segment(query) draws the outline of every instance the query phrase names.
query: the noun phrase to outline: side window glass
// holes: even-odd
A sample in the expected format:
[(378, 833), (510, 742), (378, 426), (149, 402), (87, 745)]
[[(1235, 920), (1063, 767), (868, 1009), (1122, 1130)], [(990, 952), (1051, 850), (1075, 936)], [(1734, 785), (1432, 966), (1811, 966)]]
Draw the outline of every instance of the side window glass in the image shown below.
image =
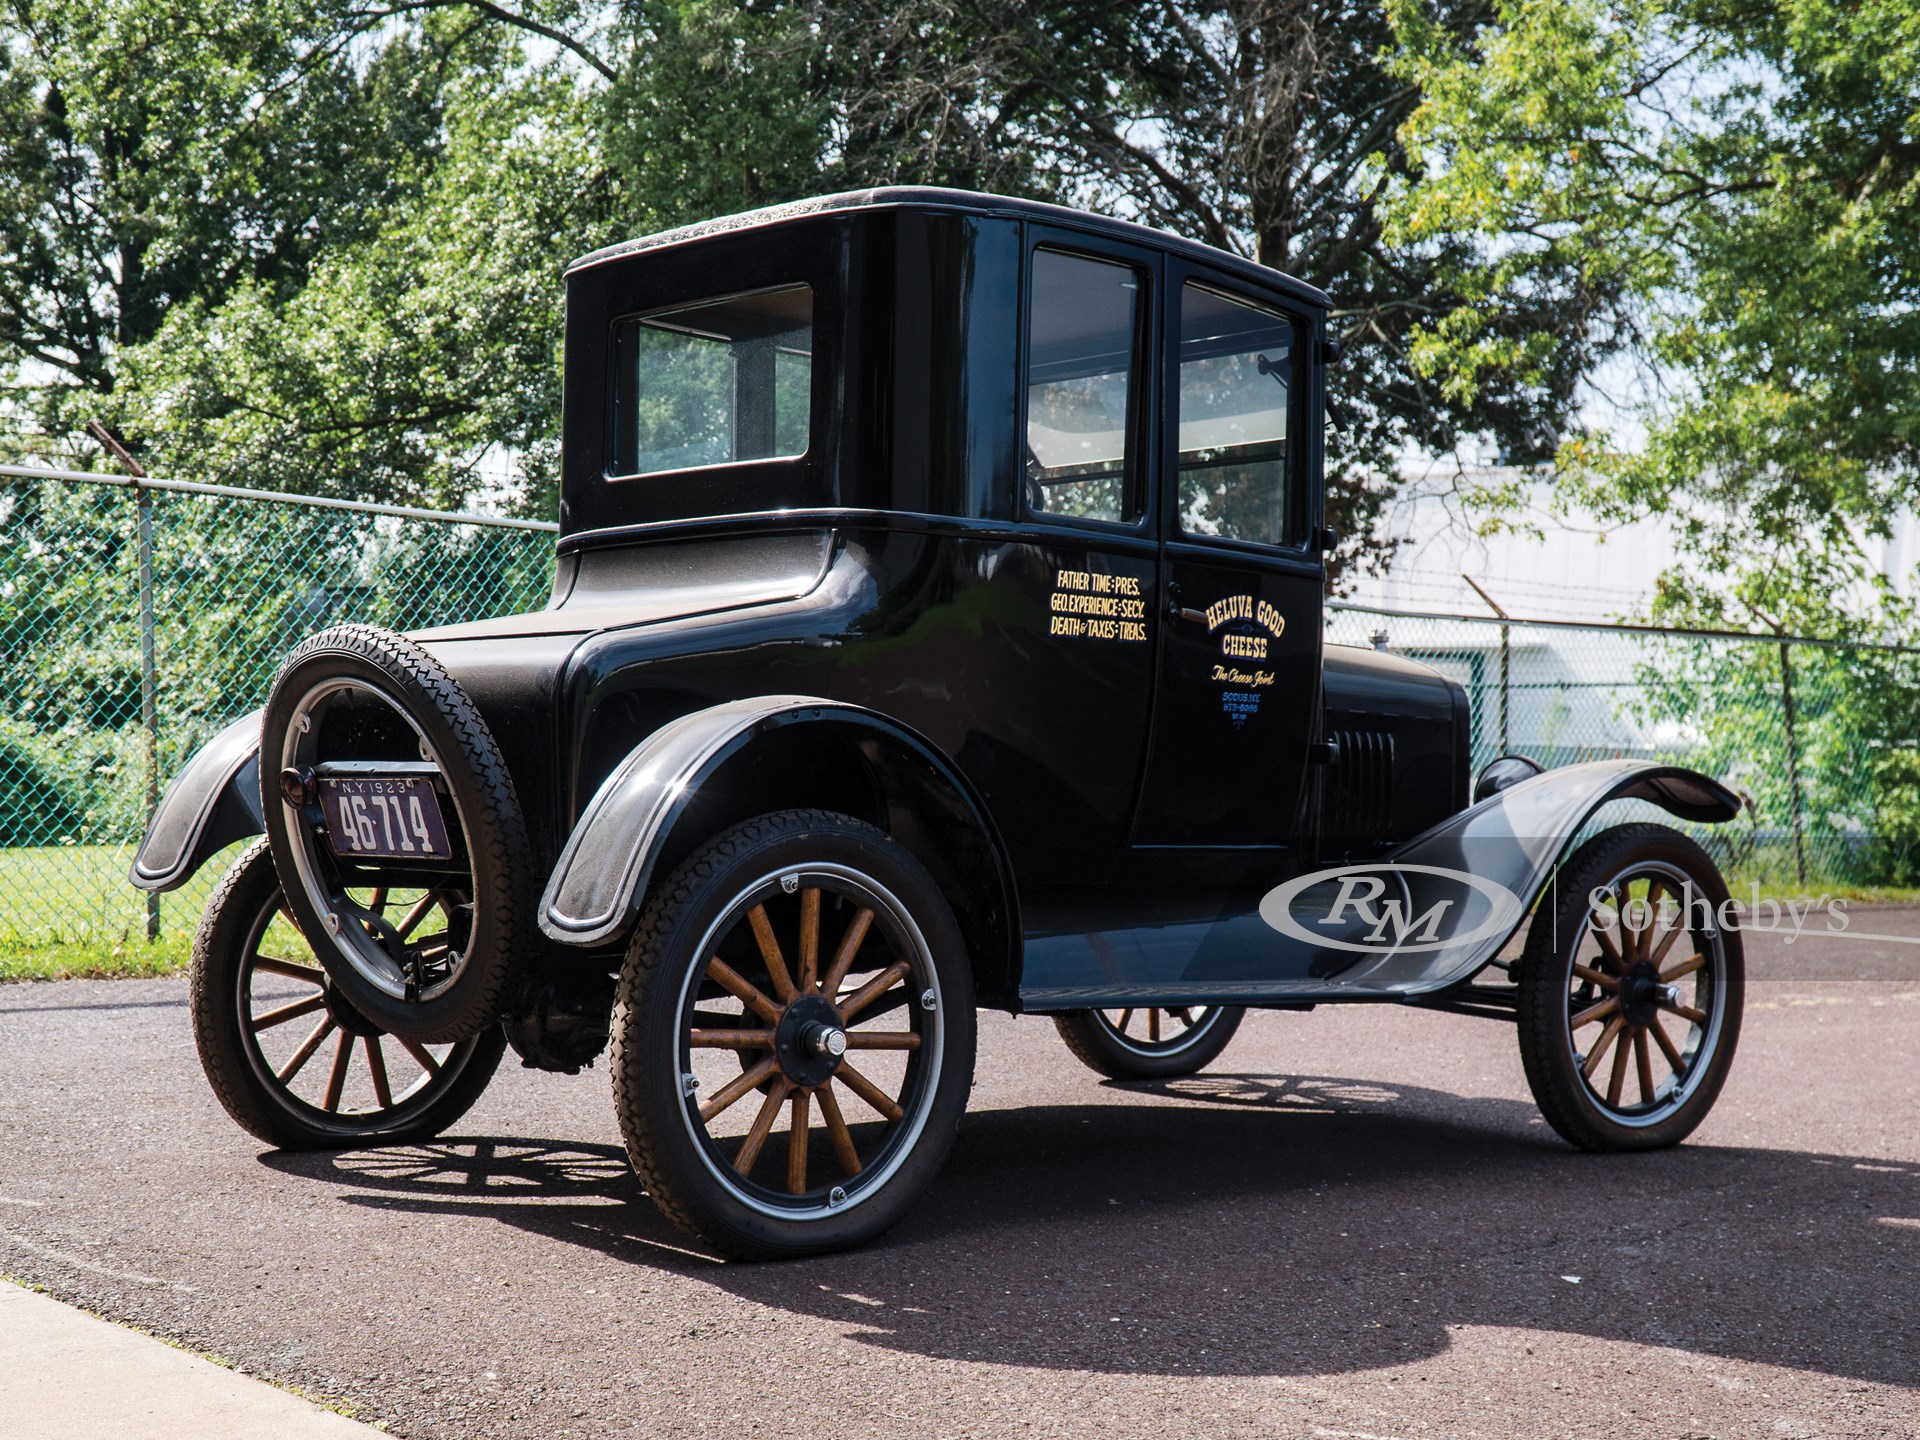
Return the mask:
[(1180, 528), (1191, 535), (1273, 544), (1289, 543), (1290, 461), (1288, 422), (1295, 326), (1287, 318), (1188, 282), (1182, 289), (1178, 408), (1178, 506)]
[(1122, 523), (1137, 520), (1141, 512), (1132, 454), (1131, 412), (1140, 291), (1137, 271), (1125, 265), (1043, 249), (1034, 253), (1027, 356), (1027, 416), (1024, 459), (1028, 508), (1034, 513)]
[(744, 461), (798, 457), (808, 450), (812, 344), (812, 291), (803, 284), (760, 292), (722, 297), (619, 322), (615, 327), (614, 430), (612, 474), (620, 478)]

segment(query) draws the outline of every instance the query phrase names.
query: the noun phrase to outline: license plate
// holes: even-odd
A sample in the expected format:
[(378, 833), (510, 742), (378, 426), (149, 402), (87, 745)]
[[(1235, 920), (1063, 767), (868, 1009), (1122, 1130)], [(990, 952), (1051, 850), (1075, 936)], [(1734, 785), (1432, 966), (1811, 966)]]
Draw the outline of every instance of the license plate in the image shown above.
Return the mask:
[(451, 855), (448, 837), (432, 783), (424, 779), (321, 779), (318, 785), (331, 848), (343, 858), (405, 859), (410, 858), (445, 860)]

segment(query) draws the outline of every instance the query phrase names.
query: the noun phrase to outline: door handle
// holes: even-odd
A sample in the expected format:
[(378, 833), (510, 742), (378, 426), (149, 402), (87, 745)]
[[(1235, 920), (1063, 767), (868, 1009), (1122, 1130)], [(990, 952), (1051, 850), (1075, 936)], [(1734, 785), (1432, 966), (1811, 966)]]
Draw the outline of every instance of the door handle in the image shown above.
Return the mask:
[(1170, 582), (1165, 588), (1163, 611), (1166, 618), (1170, 620), (1183, 619), (1205, 625), (1206, 618), (1203, 612), (1180, 605), (1181, 594), (1180, 587), (1175, 583)]

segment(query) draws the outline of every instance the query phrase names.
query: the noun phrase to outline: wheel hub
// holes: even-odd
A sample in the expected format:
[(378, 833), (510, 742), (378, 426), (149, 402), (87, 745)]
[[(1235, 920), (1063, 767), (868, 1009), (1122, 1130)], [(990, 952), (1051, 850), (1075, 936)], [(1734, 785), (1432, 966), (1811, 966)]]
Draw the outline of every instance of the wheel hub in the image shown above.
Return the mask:
[(338, 985), (329, 976), (323, 992), (325, 1004), (328, 1013), (343, 1032), (356, 1037), (376, 1037), (385, 1033), (381, 1028), (361, 1013), (346, 997)]
[(1629, 966), (1622, 978), (1620, 991), (1622, 1014), (1627, 1025), (1638, 1027), (1649, 1026), (1674, 987), (1660, 983), (1658, 968), (1651, 963), (1643, 961)]
[(824, 997), (816, 993), (799, 995), (786, 1007), (775, 1033), (775, 1052), (782, 1072), (797, 1086), (815, 1086), (825, 1083), (838, 1069), (847, 1047), (847, 1038), (839, 1010)]
[(802, 1042), (812, 1053), (822, 1056), (844, 1056), (847, 1039), (844, 1031), (826, 1024), (810, 1023), (802, 1033)]

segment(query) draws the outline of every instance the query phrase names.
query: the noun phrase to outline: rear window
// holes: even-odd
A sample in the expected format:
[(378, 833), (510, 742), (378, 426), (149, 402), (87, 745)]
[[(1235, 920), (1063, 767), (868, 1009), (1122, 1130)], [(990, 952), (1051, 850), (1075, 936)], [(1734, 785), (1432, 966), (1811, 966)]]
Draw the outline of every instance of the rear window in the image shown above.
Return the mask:
[(741, 462), (800, 457), (809, 447), (814, 301), (811, 288), (803, 284), (715, 298), (623, 320), (615, 325), (612, 476), (622, 478)]

